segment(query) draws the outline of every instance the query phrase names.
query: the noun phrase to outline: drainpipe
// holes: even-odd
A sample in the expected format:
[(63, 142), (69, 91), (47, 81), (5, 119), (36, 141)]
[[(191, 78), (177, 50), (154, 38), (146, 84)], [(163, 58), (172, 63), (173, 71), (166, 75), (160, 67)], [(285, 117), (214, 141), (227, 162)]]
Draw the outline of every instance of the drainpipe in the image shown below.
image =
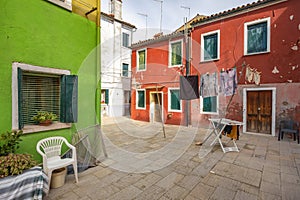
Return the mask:
[[(187, 26), (187, 19), (185, 23), (184, 36), (185, 40), (186, 56), (186, 76), (189, 76), (190, 74), (190, 35), (189, 30)], [(189, 126), (191, 120), (190, 119), (190, 100), (186, 100), (185, 103), (185, 125), (188, 126)]]
[(96, 59), (95, 57), (96, 65), (96, 92), (95, 101), (96, 117), (95, 122), (96, 124), (100, 124), (101, 122), (101, 106), (100, 102), (101, 94), (101, 59), (101, 34), (100, 30), (101, 10), (101, 5), (100, 1), (102, 0), (97, 0), (96, 5), (97, 9), (96, 20)]

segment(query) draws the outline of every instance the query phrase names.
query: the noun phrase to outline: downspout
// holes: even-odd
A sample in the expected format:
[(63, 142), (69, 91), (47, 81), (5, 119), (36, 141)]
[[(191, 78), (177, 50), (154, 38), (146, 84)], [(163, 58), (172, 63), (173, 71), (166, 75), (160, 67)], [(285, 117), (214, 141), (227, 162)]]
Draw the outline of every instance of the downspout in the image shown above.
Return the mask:
[(101, 94), (101, 34), (100, 29), (101, 9), (101, 5), (100, 1), (102, 0), (96, 0), (97, 13), (96, 16), (96, 56), (95, 60), (96, 64), (96, 90), (95, 103), (96, 115), (95, 124), (100, 124), (101, 122), (101, 106), (100, 102)]

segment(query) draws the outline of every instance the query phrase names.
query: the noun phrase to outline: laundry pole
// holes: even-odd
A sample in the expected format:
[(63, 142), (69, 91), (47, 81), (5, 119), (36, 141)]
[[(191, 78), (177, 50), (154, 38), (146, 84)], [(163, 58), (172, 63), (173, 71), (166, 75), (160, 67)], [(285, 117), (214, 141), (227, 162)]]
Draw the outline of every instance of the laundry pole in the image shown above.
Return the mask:
[[(159, 114), (161, 118), (162, 128), (163, 130), (164, 138), (166, 138), (165, 130), (164, 123), (161, 111), (161, 109), (157, 109), (159, 110)], [(158, 87), (156, 82), (156, 92), (158, 103), (160, 107), (161, 108), (162, 108), (158, 93)]]

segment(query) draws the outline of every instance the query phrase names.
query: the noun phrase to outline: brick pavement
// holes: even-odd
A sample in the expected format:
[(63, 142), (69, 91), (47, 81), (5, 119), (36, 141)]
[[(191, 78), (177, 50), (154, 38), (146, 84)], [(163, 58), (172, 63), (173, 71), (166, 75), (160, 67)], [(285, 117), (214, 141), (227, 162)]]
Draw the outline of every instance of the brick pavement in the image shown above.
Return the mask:
[(79, 174), (79, 183), (75, 184), (74, 175), (68, 175), (64, 186), (56, 189), (52, 189), (45, 199), (49, 200), (62, 199), (143, 199), (158, 199), (162, 200), (169, 199), (185, 199), (189, 200), (198, 199), (239, 199), (243, 200), (262, 199), (300, 199), (300, 145), (287, 137), (282, 141), (277, 141), (277, 137), (243, 134), (237, 142), (240, 152), (231, 152), (224, 154), (219, 145), (215, 145), (210, 152), (203, 158), (199, 158), (200, 147), (195, 145), (195, 142), (203, 139), (208, 132), (204, 129), (198, 129), (166, 125), (165, 128), (166, 138), (163, 137), (162, 125), (158, 124), (150, 124), (142, 122), (132, 121), (126, 118), (108, 119), (102, 126), (108, 153), (108, 158), (98, 166), (89, 169)]

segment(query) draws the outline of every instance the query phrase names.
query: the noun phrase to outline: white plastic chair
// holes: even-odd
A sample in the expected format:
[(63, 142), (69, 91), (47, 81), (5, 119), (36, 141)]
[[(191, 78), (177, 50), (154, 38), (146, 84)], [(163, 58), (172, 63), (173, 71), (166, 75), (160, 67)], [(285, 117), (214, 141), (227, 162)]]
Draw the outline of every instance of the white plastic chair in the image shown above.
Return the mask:
[[(76, 148), (72, 145), (63, 137), (62, 137), (56, 136), (58, 137), (51, 137), (40, 140), (37, 144), (36, 147), (37, 152), (41, 155), (42, 155), (43, 161), (43, 168), (49, 179), (49, 184), (51, 183), (51, 179), (52, 173), (55, 170), (72, 164), (73, 166), (76, 183), (78, 183), (77, 161), (76, 150)], [(64, 142), (72, 151), (72, 158), (66, 158), (62, 159), (61, 156), (61, 148), (63, 144)]]

